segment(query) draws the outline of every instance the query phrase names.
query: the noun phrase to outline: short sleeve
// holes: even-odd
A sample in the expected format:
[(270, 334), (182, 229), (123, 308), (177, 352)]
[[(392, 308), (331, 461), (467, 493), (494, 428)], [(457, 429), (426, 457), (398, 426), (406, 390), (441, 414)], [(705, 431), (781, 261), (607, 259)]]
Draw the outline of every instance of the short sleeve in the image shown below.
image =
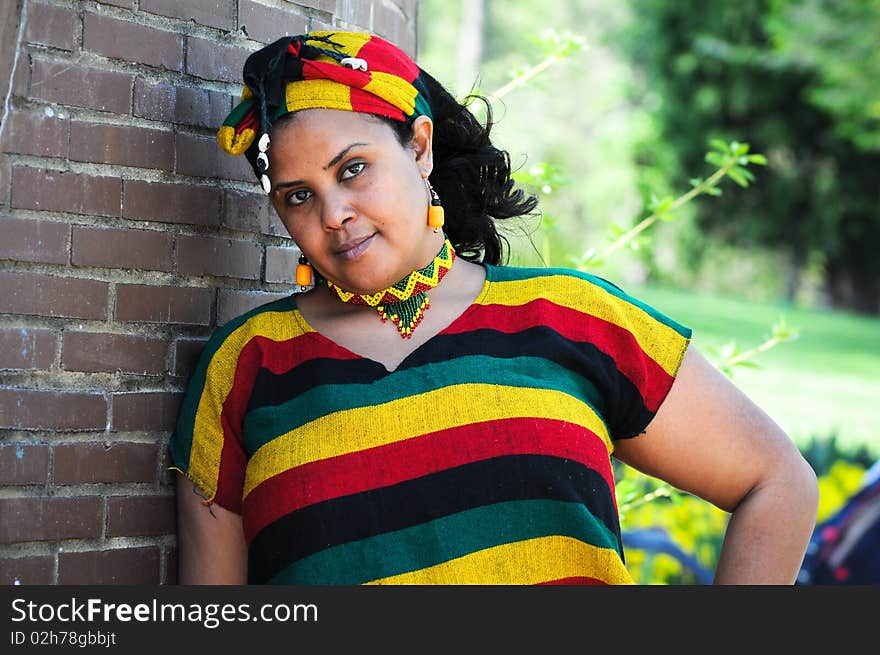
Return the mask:
[(653, 307), (629, 295), (617, 286), (599, 277), (589, 276), (595, 288), (591, 292), (590, 312), (602, 319), (593, 323), (593, 331), (588, 338), (602, 354), (599, 360), (605, 382), (604, 417), (612, 440), (632, 437), (643, 433), (666, 397), (676, 377), (692, 335), (692, 330)]
[(178, 470), (191, 480), (208, 501), (240, 514), (247, 461), (242, 438), (243, 402), (241, 390), (243, 384), (240, 360), (245, 339), (242, 326), (228, 325), (215, 332), (204, 348), (195, 371), (189, 379), (174, 432), (168, 445), (173, 469)]

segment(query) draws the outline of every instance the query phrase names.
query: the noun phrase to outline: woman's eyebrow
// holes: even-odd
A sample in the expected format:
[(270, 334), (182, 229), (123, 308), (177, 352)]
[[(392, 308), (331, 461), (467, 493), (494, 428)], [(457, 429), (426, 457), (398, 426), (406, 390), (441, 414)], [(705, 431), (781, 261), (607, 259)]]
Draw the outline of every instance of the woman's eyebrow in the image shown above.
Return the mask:
[[(348, 151), (357, 146), (367, 146), (370, 144), (363, 142), (354, 142), (342, 149), (327, 165), (323, 167), (323, 170), (327, 170), (336, 164), (345, 156)], [(287, 188), (301, 184), (301, 180), (296, 180), (294, 181), (281, 182), (273, 186), (273, 190), (279, 190), (277, 189)]]
[(335, 156), (324, 168), (325, 171), (330, 168), (339, 162), (346, 154), (349, 150), (357, 146), (366, 146), (370, 144), (359, 142), (355, 142), (348, 145)]

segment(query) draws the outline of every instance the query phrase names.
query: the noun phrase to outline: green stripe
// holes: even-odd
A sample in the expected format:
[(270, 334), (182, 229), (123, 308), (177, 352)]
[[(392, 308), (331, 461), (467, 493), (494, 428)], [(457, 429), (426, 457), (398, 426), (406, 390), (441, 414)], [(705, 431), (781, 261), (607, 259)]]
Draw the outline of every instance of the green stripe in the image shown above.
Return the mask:
[[(192, 445), (195, 419), (199, 404), (205, 388), (207, 371), (213, 358), (229, 336), (253, 317), (263, 313), (276, 311), (280, 312), (294, 310), (296, 306), (295, 297), (293, 295), (260, 306), (231, 320), (216, 330), (206, 344), (201, 354), (197, 365), (189, 380), (176, 425), (176, 429), (169, 442), (169, 448), (173, 464), (184, 471), (188, 471), (190, 454)], [(234, 374), (233, 370), (224, 372), (230, 376)]]
[(537, 268), (499, 267), (486, 265), (488, 280), (502, 282), (526, 280), (539, 277), (546, 277), (558, 275), (578, 278), (588, 282), (604, 290), (610, 294), (642, 310), (660, 323), (674, 330), (684, 338), (691, 338), (692, 330), (676, 321), (653, 307), (631, 296), (617, 286), (605, 279), (591, 274), (573, 269), (557, 268)]
[(290, 565), (276, 575), (269, 583), (278, 584), (353, 585), (421, 569), (494, 546), (552, 535), (569, 536), (601, 548), (609, 548), (621, 553), (621, 547), (615, 535), (581, 503), (549, 500), (526, 500), (499, 503), (454, 514), (416, 526), (325, 549)]
[(277, 437), (321, 417), (336, 412), (381, 404), (418, 394), (462, 384), (496, 384), (503, 379), (505, 386), (559, 391), (583, 401), (601, 417), (599, 393), (589, 380), (549, 360), (535, 357), (518, 357), (504, 360), (482, 355), (472, 355), (401, 370), (370, 383), (356, 384), (333, 384), (314, 387), (284, 404), (258, 408), (248, 413), (244, 421), (245, 444), (247, 451), (252, 453)]
[(253, 96), (240, 102), (227, 116), (222, 125), (235, 128), (242, 120), (247, 112), (251, 110), (254, 104)]

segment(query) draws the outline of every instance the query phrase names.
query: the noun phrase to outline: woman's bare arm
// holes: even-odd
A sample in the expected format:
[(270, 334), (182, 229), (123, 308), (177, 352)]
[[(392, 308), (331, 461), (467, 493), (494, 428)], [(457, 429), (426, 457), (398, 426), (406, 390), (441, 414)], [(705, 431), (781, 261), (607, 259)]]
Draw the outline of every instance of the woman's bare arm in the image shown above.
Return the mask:
[(178, 583), (186, 585), (242, 585), (247, 583), (247, 554), (241, 516), (214, 504), (205, 506), (203, 497), (193, 483), (182, 474), (178, 474), (177, 484), (178, 532)]
[(666, 399), (643, 435), (617, 441), (615, 454), (620, 460), (647, 474), (664, 480), (676, 487), (699, 496), (732, 513), (728, 526), (715, 576), (715, 584), (789, 584), (794, 583), (815, 524), (818, 496), (815, 474), (791, 440), (773, 420), (702, 356), (694, 347), (689, 346), (677, 378)]

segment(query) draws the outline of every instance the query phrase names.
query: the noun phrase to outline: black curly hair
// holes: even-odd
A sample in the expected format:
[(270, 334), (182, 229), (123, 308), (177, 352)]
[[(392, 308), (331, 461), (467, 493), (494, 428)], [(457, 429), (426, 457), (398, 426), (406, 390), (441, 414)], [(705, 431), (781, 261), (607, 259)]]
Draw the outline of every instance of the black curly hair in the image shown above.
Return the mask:
[[(516, 187), (511, 175), (509, 154), (491, 144), (490, 133), (493, 125), (491, 104), (484, 96), (470, 95), (461, 104), (432, 76), (420, 69), (429, 94), (434, 123), (433, 152), (434, 167), (429, 179), (443, 204), (445, 215), (444, 231), (460, 256), (468, 260), (496, 265), (506, 261), (509, 254), (509, 242), (498, 230), (495, 221), (530, 214), (537, 208), (537, 198)], [(412, 140), (412, 123), (375, 116), (391, 126), (401, 144), (405, 146)], [(483, 126), (467, 106), (472, 101), (484, 102), (486, 109), (486, 122)]]

